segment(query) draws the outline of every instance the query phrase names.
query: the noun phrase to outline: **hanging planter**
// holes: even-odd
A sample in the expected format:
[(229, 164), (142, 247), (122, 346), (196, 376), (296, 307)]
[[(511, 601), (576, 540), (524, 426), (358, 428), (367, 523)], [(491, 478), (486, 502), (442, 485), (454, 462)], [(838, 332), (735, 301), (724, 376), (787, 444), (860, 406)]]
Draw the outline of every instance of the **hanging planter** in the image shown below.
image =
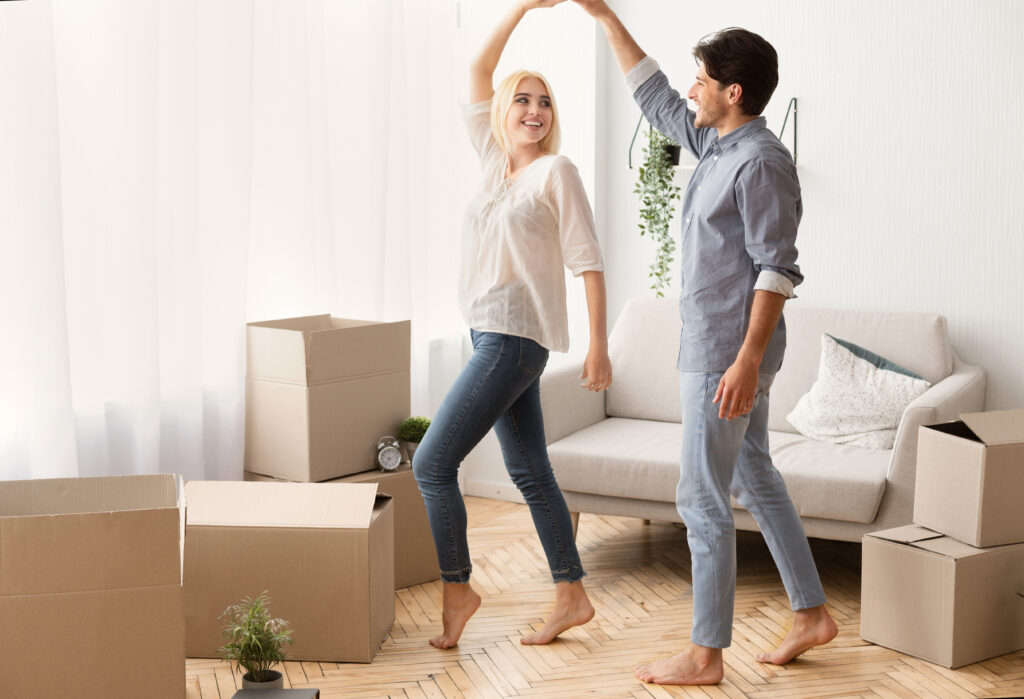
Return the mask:
[(639, 168), (637, 182), (634, 191), (640, 198), (640, 219), (639, 226), (641, 236), (648, 235), (655, 243), (657, 250), (648, 275), (652, 282), (651, 288), (658, 297), (664, 297), (664, 292), (671, 284), (671, 272), (676, 245), (671, 226), (675, 211), (675, 201), (680, 199), (681, 188), (675, 184), (673, 165), (678, 165), (681, 152), (681, 146), (652, 127), (647, 131), (648, 145), (643, 148), (644, 158)]

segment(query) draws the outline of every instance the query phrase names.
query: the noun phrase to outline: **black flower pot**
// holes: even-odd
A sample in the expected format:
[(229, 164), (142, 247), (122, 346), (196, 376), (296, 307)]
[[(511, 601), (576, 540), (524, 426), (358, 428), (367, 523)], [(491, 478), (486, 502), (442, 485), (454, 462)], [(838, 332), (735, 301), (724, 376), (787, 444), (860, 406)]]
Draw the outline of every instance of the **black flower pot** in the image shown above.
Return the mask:
[(680, 164), (681, 152), (681, 145), (666, 145), (664, 147), (670, 163), (673, 166), (677, 166)]
[(267, 673), (271, 678), (265, 681), (257, 682), (252, 679), (252, 673), (247, 672), (242, 676), (243, 689), (269, 689), (284, 688), (282, 672), (274, 670)]

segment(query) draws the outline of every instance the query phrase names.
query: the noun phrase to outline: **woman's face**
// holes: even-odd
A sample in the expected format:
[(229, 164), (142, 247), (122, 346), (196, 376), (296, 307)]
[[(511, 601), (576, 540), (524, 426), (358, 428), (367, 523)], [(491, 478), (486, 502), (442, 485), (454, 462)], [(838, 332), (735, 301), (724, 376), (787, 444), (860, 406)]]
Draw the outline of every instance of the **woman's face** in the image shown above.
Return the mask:
[(526, 146), (538, 143), (549, 133), (553, 116), (551, 101), (543, 82), (535, 77), (528, 77), (521, 80), (516, 88), (511, 105), (505, 119), (505, 129), (511, 146)]

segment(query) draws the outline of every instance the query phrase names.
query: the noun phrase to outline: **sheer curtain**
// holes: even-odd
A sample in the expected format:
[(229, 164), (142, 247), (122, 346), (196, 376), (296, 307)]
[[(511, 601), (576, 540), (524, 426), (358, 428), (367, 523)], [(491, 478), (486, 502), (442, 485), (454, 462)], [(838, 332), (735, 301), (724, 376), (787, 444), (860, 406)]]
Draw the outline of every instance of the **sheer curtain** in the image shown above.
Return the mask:
[(462, 95), (464, 57), (453, 0), (49, 0), (0, 4), (0, 374), (0, 479), (177, 471), (189, 478), (241, 477), (244, 385), (244, 323), (253, 320), (318, 313), (373, 319), (413, 320), (413, 410), (426, 410), (431, 340), (460, 333), (454, 286), (460, 212), (476, 175), (464, 146), (457, 104)]

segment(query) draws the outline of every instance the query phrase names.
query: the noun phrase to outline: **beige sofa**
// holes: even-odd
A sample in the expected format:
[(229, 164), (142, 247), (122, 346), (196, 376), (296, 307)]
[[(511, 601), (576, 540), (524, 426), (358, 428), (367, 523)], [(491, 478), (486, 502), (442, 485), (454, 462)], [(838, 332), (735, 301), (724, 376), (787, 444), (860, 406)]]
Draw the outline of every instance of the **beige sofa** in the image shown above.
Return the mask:
[[(857, 542), (865, 532), (911, 523), (913, 509), (918, 426), (956, 419), (960, 413), (983, 410), (985, 390), (984, 371), (960, 361), (949, 342), (945, 317), (933, 314), (816, 309), (789, 302), (785, 311), (788, 344), (784, 364), (770, 393), (770, 443), (773, 460), (781, 472), (809, 536)], [(680, 324), (675, 299), (640, 299), (629, 302), (616, 322), (609, 340), (614, 380), (607, 393), (586, 392), (579, 387), (580, 364), (569, 362), (549, 367), (542, 378), (541, 391), (550, 460), (571, 511), (636, 517), (649, 520), (681, 521), (674, 504), (681, 444), (680, 413), (676, 361)], [(784, 418), (816, 379), (822, 332), (858, 344), (921, 375), (934, 385), (905, 409), (892, 450), (876, 450), (813, 441), (798, 434)], [(737, 529), (758, 530), (754, 519), (733, 501)]]

